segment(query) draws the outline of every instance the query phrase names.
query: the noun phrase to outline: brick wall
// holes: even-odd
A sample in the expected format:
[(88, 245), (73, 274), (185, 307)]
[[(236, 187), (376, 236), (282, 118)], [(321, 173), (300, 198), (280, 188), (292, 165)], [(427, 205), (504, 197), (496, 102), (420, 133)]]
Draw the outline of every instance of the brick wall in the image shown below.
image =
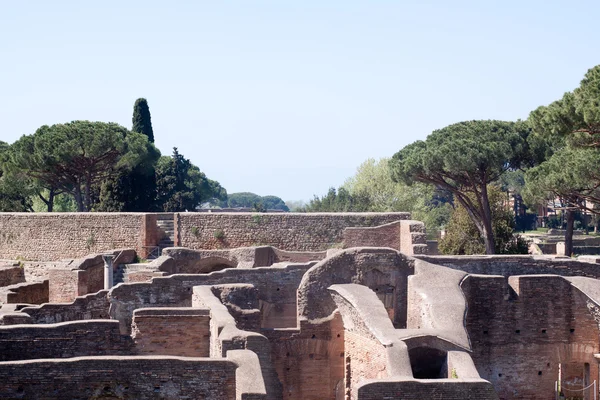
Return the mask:
[[(196, 249), (229, 248), (263, 245), (270, 245), (285, 250), (308, 251), (322, 251), (334, 246), (340, 246), (343, 241), (343, 230), (348, 227), (365, 226), (376, 226), (400, 220), (409, 219), (409, 213), (179, 213), (178, 217), (179, 235), (179, 245)], [(215, 238), (216, 231), (220, 231), (224, 234), (222, 239)]]
[(19, 283), (25, 282), (25, 277), (24, 270), (21, 266), (17, 265), (0, 265), (0, 287), (12, 285)]
[[(498, 397), (489, 383), (484, 381), (467, 382), (458, 380), (448, 379), (443, 380), (421, 381), (381, 381), (367, 382), (358, 388), (358, 400), (370, 400), (393, 399), (400, 398), (405, 400), (497, 400)], [(554, 397), (548, 397), (549, 400)]]
[(501, 275), (506, 277), (515, 275), (536, 274), (552, 274), (564, 276), (579, 276), (590, 277), (600, 279), (600, 271), (598, 264), (573, 260), (569, 258), (557, 258), (546, 256), (518, 255), (501, 255), (459, 256), (443, 256), (415, 255), (414, 257), (428, 262), (463, 271), (472, 274), (495, 275)]
[(118, 321), (102, 320), (69, 322), (49, 325), (17, 325), (0, 327), (0, 361), (25, 360), (31, 359), (62, 358), (85, 356), (110, 355), (130, 355), (133, 344), (130, 337), (120, 335)]
[(5, 303), (11, 303), (38, 304), (47, 303), (49, 300), (49, 284), (48, 279), (42, 282), (22, 283), (5, 287), (0, 289), (0, 304)]
[(387, 355), (385, 347), (379, 342), (368, 337), (354, 332), (345, 331), (345, 377), (346, 393), (351, 395), (351, 399), (357, 399), (357, 389), (360, 383), (367, 379), (378, 379), (388, 377), (387, 366)]
[[(311, 251), (321, 251), (335, 246), (340, 247), (343, 240), (343, 230), (348, 227), (376, 226), (410, 218), (409, 213), (197, 213), (174, 214), (176, 232), (175, 245), (197, 249), (213, 249), (243, 247), (258, 245), (272, 245), (284, 250)], [(119, 248), (134, 248), (143, 258), (148, 249), (143, 246), (155, 246), (161, 237), (156, 225), (156, 214), (131, 213), (0, 213), (0, 259), (11, 259), (22, 258), (27, 260), (48, 261), (81, 257), (87, 254)], [(217, 232), (222, 232), (223, 237), (219, 238)]]
[(68, 304), (49, 303), (36, 306), (23, 308), (21, 312), (30, 315), (34, 324), (50, 324), (68, 321), (98, 319), (109, 319), (109, 302), (107, 298), (108, 290), (104, 290), (84, 296), (78, 297), (72, 302)]
[[(192, 290), (194, 286), (223, 284), (244, 282), (255, 286), (258, 290), (263, 320), (276, 320), (280, 318), (280, 312), (284, 309), (296, 309), (296, 291), (304, 273), (308, 270), (311, 264), (297, 264), (284, 267), (267, 267), (251, 269), (228, 269), (204, 275), (176, 275), (160, 278), (155, 278), (152, 283), (140, 283), (116, 286), (111, 292), (111, 317), (120, 320), (122, 324), (122, 329), (129, 330), (134, 309), (150, 307), (188, 307), (192, 305)], [(281, 305), (279, 309), (267, 305)], [(273, 314), (264, 315), (267, 310)]]
[(15, 398), (74, 399), (109, 398), (152, 399), (162, 398), (175, 399), (191, 399), (236, 400), (235, 365), (232, 361), (194, 358), (155, 357), (87, 357), (59, 360), (24, 361), (0, 363), (0, 399)]
[(0, 213), (0, 247), (0, 258), (9, 259), (15, 259), (19, 257), (29, 260), (47, 261), (80, 257), (90, 253), (119, 248), (132, 248), (139, 249), (141, 244), (140, 240), (142, 232), (142, 221), (144, 214), (128, 213)]
[(208, 357), (210, 352), (210, 316), (208, 310), (195, 308), (147, 308), (134, 311), (132, 330), (132, 337), (135, 343), (137, 353), (141, 355), (167, 355), (193, 357)]
[(590, 363), (592, 377), (598, 376), (598, 365), (592, 354), (598, 353), (598, 324), (589, 312), (587, 297), (561, 277), (546, 275), (511, 277), (508, 282), (502, 277), (468, 276), (462, 285), (468, 304), (466, 324), (473, 350), (472, 357), (481, 377), (491, 382), (502, 400), (514, 399), (533, 400), (554, 398), (554, 382), (558, 379), (558, 363), (579, 363), (583, 372), (583, 363)]
[(343, 390), (344, 368), (344, 332), (341, 319), (338, 313), (335, 318), (314, 323), (303, 322), (300, 330), (267, 330), (262, 332), (271, 341), (272, 361), (284, 390), (283, 395), (284, 399), (331, 400), (336, 400), (336, 391)]

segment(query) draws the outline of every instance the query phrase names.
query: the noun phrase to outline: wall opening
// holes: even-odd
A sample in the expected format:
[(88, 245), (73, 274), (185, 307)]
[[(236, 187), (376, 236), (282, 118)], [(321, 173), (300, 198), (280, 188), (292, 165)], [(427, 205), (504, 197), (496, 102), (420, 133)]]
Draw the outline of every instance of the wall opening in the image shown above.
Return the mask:
[(414, 378), (419, 379), (438, 379), (447, 378), (447, 372), (444, 367), (447, 361), (447, 352), (429, 347), (417, 347), (409, 350), (409, 354), (411, 366)]

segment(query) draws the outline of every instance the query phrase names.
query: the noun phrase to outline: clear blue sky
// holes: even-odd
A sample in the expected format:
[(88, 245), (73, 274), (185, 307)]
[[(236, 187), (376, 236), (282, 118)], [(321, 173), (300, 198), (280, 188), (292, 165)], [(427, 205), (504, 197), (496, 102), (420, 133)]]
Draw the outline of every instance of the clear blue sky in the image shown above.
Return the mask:
[(365, 159), (390, 156), (407, 144), (425, 137), (433, 130), (458, 121), (474, 119), (523, 119), (537, 106), (551, 102), (576, 87), (588, 68), (600, 63), (598, 23), (599, 1), (350, 1), (95, 1), (0, 1), (0, 140), (11, 143), (23, 134), (32, 134), (39, 126), (81, 119), (116, 122), (130, 128), (133, 103), (140, 96), (148, 99), (158, 149), (169, 155), (175, 145), (211, 178), (219, 181), (230, 193), (244, 191), (281, 196), (284, 200), (307, 200), (343, 183)]

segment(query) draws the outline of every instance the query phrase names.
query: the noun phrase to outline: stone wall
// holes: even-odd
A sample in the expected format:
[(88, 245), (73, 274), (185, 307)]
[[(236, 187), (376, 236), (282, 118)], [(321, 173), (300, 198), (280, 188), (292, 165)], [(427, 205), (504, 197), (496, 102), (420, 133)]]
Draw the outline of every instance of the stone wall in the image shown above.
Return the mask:
[[(50, 261), (81, 257), (90, 253), (97, 253), (118, 248), (133, 248), (141, 257), (145, 257), (151, 246), (156, 246), (161, 237), (157, 224), (157, 214), (131, 213), (0, 213), (0, 259), (20, 259), (42, 261)], [(322, 251), (332, 247), (342, 247), (344, 228), (376, 226), (407, 219), (411, 216), (407, 213), (190, 213), (173, 214), (176, 230), (175, 245), (197, 249), (214, 249), (244, 247), (260, 245), (272, 245), (283, 250), (298, 251)]]
[(133, 344), (129, 336), (122, 336), (119, 331), (118, 322), (109, 320), (97, 320), (95, 321), (80, 321), (46, 325), (17, 325), (0, 327), (0, 361), (26, 360), (31, 359), (64, 358), (83, 356), (112, 355), (131, 355)]
[(210, 353), (210, 316), (208, 310), (196, 308), (147, 308), (134, 311), (132, 330), (132, 337), (135, 343), (137, 353), (141, 355), (166, 355), (196, 357), (208, 357)]
[(191, 399), (236, 400), (236, 364), (230, 361), (199, 358), (183, 358), (175, 357), (141, 356), (139, 357), (86, 357), (58, 360), (20, 361), (0, 363), (0, 398), (5, 399), (25, 398), (29, 399), (42, 398), (50, 400), (75, 399), (123, 398), (134, 399)]
[(377, 226), (401, 220), (407, 220), (411, 216), (407, 213), (247, 213), (177, 213), (179, 233), (179, 246), (200, 249), (230, 248), (263, 245), (270, 245), (283, 250), (306, 251), (321, 251), (333, 247), (341, 247), (343, 240), (343, 230), (348, 227), (356, 227)]
[(94, 252), (99, 252), (119, 248), (131, 248), (140, 249), (143, 234), (142, 225), (144, 214), (136, 213), (0, 213), (0, 258), (9, 259), (22, 258), (28, 260), (49, 261), (81, 257)]
[(547, 275), (509, 277), (508, 281), (503, 276), (467, 276), (462, 285), (468, 304), (466, 324), (473, 350), (472, 357), (481, 377), (491, 382), (501, 398), (506, 400), (515, 399), (534, 400), (554, 397), (554, 384), (558, 375), (558, 364), (578, 363), (583, 371), (583, 363), (590, 363), (591, 376), (598, 376), (598, 364), (593, 355), (598, 352), (598, 324), (591, 315), (589, 299), (562, 277)]

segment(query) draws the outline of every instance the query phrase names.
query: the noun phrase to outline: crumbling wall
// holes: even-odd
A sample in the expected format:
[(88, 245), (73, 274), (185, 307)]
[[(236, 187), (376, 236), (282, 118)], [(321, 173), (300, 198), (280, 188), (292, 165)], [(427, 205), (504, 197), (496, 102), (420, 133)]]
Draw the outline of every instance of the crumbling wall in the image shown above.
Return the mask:
[(0, 363), (0, 398), (43, 398), (47, 400), (117, 398), (144, 399), (166, 398), (171, 399), (191, 398), (195, 399), (232, 400), (236, 399), (236, 385), (235, 374), (237, 366), (233, 361), (201, 358), (156, 357), (116, 357), (81, 357), (69, 359), (22, 361)]
[(558, 364), (574, 362), (581, 364), (590, 363), (591, 376), (598, 376), (598, 365), (593, 355), (598, 352), (599, 327), (588, 309), (589, 299), (562, 277), (549, 275), (525, 276), (515, 276), (508, 279), (501, 276), (478, 276), (470, 275), (463, 282), (462, 286), (468, 305), (466, 324), (473, 350), (472, 356), (481, 377), (491, 382), (502, 399), (524, 399), (536, 400), (554, 397), (554, 383), (558, 376)]
[(10, 303), (38, 304), (47, 303), (49, 300), (49, 282), (47, 280), (41, 282), (21, 283), (0, 288), (0, 304), (5, 303), (5, 304)]
[[(192, 290), (193, 286), (223, 284), (244, 282), (255, 286), (258, 291), (262, 317), (266, 325), (271, 326), (281, 324), (281, 317), (290, 314), (295, 316), (296, 306), (296, 291), (303, 275), (314, 264), (293, 264), (283, 267), (265, 267), (249, 269), (227, 269), (203, 275), (176, 275), (165, 277), (155, 278), (149, 283), (139, 283), (124, 285), (118, 285), (110, 291), (111, 317), (119, 320), (122, 324), (122, 329), (129, 330), (134, 309), (150, 307), (188, 307), (192, 305)], [(295, 317), (293, 323), (295, 327)], [(269, 305), (278, 305), (273, 307)]]
[(358, 247), (388, 247), (399, 251), (406, 255), (421, 254), (427, 254), (427, 241), (424, 224), (420, 221), (406, 220), (401, 220), (379, 226), (359, 227), (349, 227), (344, 230), (343, 235), (344, 239), (343, 242), (345, 248)]
[(21, 312), (30, 316), (32, 323), (39, 324), (49, 324), (69, 321), (97, 319), (109, 319), (109, 302), (107, 296), (108, 290), (104, 290), (96, 293), (78, 297), (71, 303), (48, 303), (36, 306), (21, 308)]
[(367, 286), (380, 295), (395, 326), (399, 328), (406, 327), (407, 305), (407, 277), (413, 273), (414, 265), (414, 259), (405, 256), (395, 250), (383, 248), (352, 248), (340, 252), (318, 263), (305, 274), (298, 288), (298, 315), (311, 320), (327, 317), (335, 311), (336, 306), (328, 292), (328, 287), (334, 284), (355, 283)]

